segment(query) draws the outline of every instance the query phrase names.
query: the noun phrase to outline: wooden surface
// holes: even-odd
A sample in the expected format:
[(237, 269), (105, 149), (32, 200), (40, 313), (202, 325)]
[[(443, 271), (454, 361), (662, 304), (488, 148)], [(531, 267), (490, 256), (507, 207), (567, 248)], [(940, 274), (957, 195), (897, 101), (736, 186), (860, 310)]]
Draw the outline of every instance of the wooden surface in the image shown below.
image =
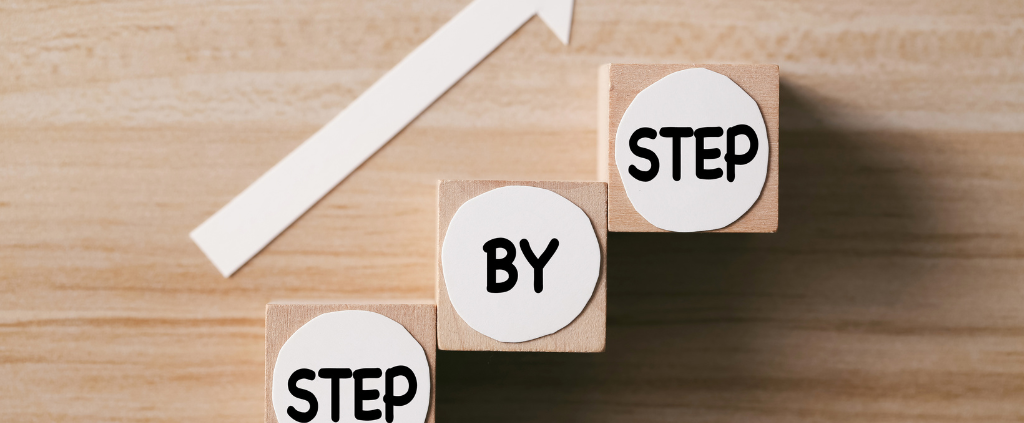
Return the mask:
[(260, 422), (264, 412), (264, 311), (271, 300), (323, 298), (432, 298), (435, 275), (437, 179), (593, 180), (595, 173), (596, 68), (604, 63), (778, 63), (781, 68), (781, 140), (785, 140), (778, 234), (610, 234), (607, 350), (600, 354), (439, 352), (438, 421), (700, 422), (704, 421), (855, 422), (1021, 421), (1024, 417), (1024, 71), (1024, 4), (1019, 1), (961, 1), (578, 0), (570, 45), (566, 48), (535, 18), (235, 276), (224, 280), (186, 235), (316, 130), (458, 11), (469, 0), (238, 2), (4, 2), (0, 7), (0, 357), (0, 421), (93, 422)]
[[(438, 329), (438, 347), (443, 350), (464, 351), (532, 351), (555, 352), (604, 352), (606, 337), (607, 303), (607, 184), (595, 182), (549, 182), (472, 180), (468, 181), (442, 181), (438, 182), (437, 259), (437, 282), (436, 293)], [(601, 251), (601, 270), (591, 298), (575, 320), (555, 333), (525, 342), (509, 343), (497, 341), (473, 329), (459, 316), (451, 302), (444, 280), (441, 262), (441, 251), (449, 224), (457, 211), (466, 201), (494, 189), (505, 186), (529, 186), (547, 189), (564, 197), (580, 208), (591, 220)]]
[(760, 196), (747, 212), (736, 221), (723, 228), (707, 232), (775, 232), (778, 228), (779, 180), (779, 71), (778, 65), (714, 65), (710, 64), (682, 65), (678, 64), (664, 65), (611, 64), (600, 67), (598, 102), (599, 115), (597, 125), (599, 147), (603, 156), (597, 165), (606, 170), (599, 178), (609, 183), (608, 202), (608, 229), (614, 232), (669, 232), (653, 225), (637, 212), (628, 197), (615, 161), (615, 138), (621, 118), (635, 97), (644, 89), (668, 75), (681, 70), (696, 67), (705, 68), (728, 77), (750, 95), (757, 104), (763, 117), (768, 135), (769, 153), (768, 173)]
[(430, 368), (431, 383), (430, 404), (425, 423), (433, 423), (435, 419), (437, 337), (436, 336), (436, 308), (434, 304), (423, 303), (397, 304), (361, 304), (271, 303), (266, 306), (265, 334), (265, 423), (278, 423), (272, 400), (273, 372), (280, 350), (291, 335), (310, 320), (325, 313), (348, 310), (362, 310), (377, 313), (389, 318), (402, 325), (423, 348)]

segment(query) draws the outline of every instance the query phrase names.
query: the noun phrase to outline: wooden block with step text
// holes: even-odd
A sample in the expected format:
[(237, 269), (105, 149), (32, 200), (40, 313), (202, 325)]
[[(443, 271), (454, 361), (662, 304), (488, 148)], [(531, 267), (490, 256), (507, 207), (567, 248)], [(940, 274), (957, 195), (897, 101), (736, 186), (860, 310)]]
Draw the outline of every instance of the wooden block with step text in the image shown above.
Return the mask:
[(436, 306), (431, 302), (408, 304), (271, 303), (266, 306), (266, 370), (265, 383), (266, 395), (265, 422), (270, 423), (333, 421), (363, 421), (433, 423), (435, 419), (434, 405), (436, 380)]
[(440, 181), (438, 188), (438, 260), (437, 265), (438, 345), (441, 350), (599, 352), (604, 350), (606, 327), (606, 291), (605, 259), (607, 231), (607, 184), (595, 182)]
[(608, 224), (611, 232), (775, 232), (778, 228), (779, 192), (779, 67), (775, 65), (757, 65), (609, 64), (599, 70), (598, 179), (608, 182)]

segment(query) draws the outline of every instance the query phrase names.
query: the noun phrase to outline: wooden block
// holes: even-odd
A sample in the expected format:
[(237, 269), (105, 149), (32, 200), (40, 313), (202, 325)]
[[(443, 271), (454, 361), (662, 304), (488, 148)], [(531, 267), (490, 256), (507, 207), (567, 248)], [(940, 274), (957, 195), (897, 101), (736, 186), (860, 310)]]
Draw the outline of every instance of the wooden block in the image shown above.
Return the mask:
[(615, 161), (615, 137), (621, 118), (634, 99), (642, 90), (666, 76), (681, 70), (692, 68), (704, 68), (727, 76), (755, 100), (763, 116), (769, 139), (769, 158), (767, 178), (758, 199), (744, 215), (728, 226), (709, 232), (776, 232), (778, 227), (779, 181), (779, 67), (775, 65), (741, 65), (665, 64), (653, 65), (631, 64), (611, 64), (602, 66), (599, 73), (598, 128), (598, 179), (609, 183), (608, 204), (608, 216), (609, 230), (615, 232), (669, 232), (653, 225), (637, 212), (627, 195)]
[[(438, 252), (437, 263), (438, 347), (443, 350), (457, 350), (579, 352), (599, 352), (604, 350), (606, 327), (606, 278), (605, 274), (607, 226), (607, 184), (599, 182), (531, 182), (509, 181), (440, 181), (438, 189)], [(600, 269), (592, 295), (580, 314), (568, 325), (551, 334), (523, 342), (500, 342), (473, 329), (457, 312), (452, 303), (446, 286), (442, 264), (442, 250), (449, 225), (457, 210), (469, 200), (494, 189), (508, 186), (524, 186), (542, 188), (558, 194), (577, 206), (585, 213), (594, 229), (600, 251)]]
[[(370, 304), (298, 303), (270, 303), (266, 307), (265, 352), (265, 423), (278, 423), (273, 404), (272, 393), (274, 367), (281, 349), (287, 340), (301, 327), (314, 318), (327, 313), (350, 310), (361, 310), (380, 314), (402, 325), (422, 347), (429, 365), (430, 379), (429, 406), (425, 423), (435, 422), (436, 362), (436, 306), (431, 302), (419, 303)], [(320, 402), (320, 413), (328, 413), (324, 417), (330, 417), (330, 405), (325, 398), (317, 398)], [(352, 413), (351, 398), (342, 399), (342, 412)], [(352, 420), (351, 415), (342, 415), (342, 421)], [(318, 415), (317, 422), (323, 417)], [(384, 421), (383, 417), (378, 421)]]

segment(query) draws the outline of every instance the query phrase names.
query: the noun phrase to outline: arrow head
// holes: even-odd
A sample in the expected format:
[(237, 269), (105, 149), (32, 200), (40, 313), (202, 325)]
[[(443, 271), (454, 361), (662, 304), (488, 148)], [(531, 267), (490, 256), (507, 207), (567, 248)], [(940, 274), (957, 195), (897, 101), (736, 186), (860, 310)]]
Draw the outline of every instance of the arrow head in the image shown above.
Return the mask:
[(537, 14), (541, 19), (555, 34), (566, 46), (569, 42), (572, 22), (574, 4), (574, 0), (541, 0), (538, 5)]

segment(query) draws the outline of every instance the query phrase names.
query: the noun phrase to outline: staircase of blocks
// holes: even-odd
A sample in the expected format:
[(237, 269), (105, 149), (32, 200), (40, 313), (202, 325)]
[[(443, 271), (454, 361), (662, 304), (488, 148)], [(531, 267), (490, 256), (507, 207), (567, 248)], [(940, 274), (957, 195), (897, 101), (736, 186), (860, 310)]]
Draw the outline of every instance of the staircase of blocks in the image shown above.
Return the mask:
[(600, 353), (606, 346), (607, 276), (607, 232), (727, 232), (772, 233), (778, 230), (779, 161), (779, 68), (775, 65), (670, 65), (610, 64), (598, 69), (598, 174), (595, 182), (461, 180), (437, 182), (437, 271), (434, 303), (270, 303), (266, 309), (266, 423), (347, 421), (435, 422), (436, 350)]

